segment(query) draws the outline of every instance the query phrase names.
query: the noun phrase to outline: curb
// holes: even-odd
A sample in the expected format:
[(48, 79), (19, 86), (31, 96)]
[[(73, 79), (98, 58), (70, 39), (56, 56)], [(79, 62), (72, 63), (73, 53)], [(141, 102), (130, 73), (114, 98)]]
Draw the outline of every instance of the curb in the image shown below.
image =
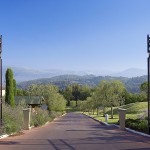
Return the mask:
[[(125, 128), (126, 131), (139, 135), (143, 136), (148, 137), (150, 138), (150, 134), (149, 136), (148, 134), (137, 131), (127, 128)], [(84, 115), (85, 115), (90, 118), (98, 122), (104, 124), (102, 125), (110, 126), (114, 126), (118, 128), (121, 126), (114, 124), (109, 124), (105, 122), (103, 122), (92, 117), (82, 113)]]
[(60, 116), (53, 119), (53, 121), (54, 121), (66, 115), (68, 113), (64, 113), (64, 114)]
[(111, 126), (115, 124), (109, 124), (105, 122), (103, 122), (92, 117), (82, 113), (84, 115), (100, 123), (106, 126)]
[(5, 138), (9, 136), (8, 134), (4, 135), (1, 135), (0, 138), (1, 139)]
[(142, 136), (149, 137), (150, 139), (150, 135), (148, 135), (148, 134), (137, 131), (127, 128), (125, 128), (126, 131), (134, 133)]

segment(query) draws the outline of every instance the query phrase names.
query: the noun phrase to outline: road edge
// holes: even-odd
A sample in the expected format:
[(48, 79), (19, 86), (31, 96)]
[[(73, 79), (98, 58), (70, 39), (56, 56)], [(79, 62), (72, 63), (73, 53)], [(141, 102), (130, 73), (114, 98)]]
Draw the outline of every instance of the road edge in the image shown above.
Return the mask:
[[(102, 124), (106, 126), (114, 126), (119, 128), (121, 126), (114, 124), (109, 124), (105, 122), (103, 122), (92, 117), (87, 115), (88, 114), (81, 113), (84, 115)], [(126, 131), (139, 135), (143, 136), (148, 137), (150, 138), (150, 134), (149, 136), (148, 134), (137, 131), (134, 130), (129, 128), (125, 128)]]
[[(61, 117), (65, 116), (67, 113), (64, 113), (64, 114), (58, 117), (57, 117), (51, 121), (46, 122), (44, 125), (38, 127), (41, 127), (47, 125), (47, 124), (52, 122), (60, 118)], [(2, 139), (13, 135), (17, 133), (11, 133), (13, 134), (8, 134), (0, 135), (0, 139)], [(28, 129), (30, 130), (35, 127), (33, 126), (32, 126)]]

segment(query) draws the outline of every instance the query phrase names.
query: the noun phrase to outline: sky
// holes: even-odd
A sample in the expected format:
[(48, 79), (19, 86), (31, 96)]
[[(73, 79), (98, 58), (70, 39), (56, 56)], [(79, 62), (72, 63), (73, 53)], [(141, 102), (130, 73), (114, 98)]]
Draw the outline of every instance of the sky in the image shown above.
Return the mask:
[(146, 69), (147, 67), (147, 34), (150, 34), (150, 0), (0, 0), (0, 33), (3, 37), (3, 51), (2, 53), (3, 65), (8, 66), (24, 67), (29, 68), (42, 70), (47, 69), (76, 70), (104, 70), (119, 71), (131, 68), (137, 68)]

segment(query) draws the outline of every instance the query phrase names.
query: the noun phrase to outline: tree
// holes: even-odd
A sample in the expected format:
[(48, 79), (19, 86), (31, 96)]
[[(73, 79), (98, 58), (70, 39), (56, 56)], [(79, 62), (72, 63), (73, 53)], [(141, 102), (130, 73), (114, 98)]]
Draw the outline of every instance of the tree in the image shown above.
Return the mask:
[(145, 82), (141, 84), (140, 87), (141, 92), (148, 93), (148, 82)]
[(64, 111), (66, 105), (66, 101), (63, 96), (59, 93), (58, 87), (57, 87), (53, 85), (39, 85), (33, 84), (35, 85), (31, 85), (28, 89), (29, 94), (32, 96), (43, 96), (47, 104), (48, 108), (48, 109), (50, 112), (55, 111)]
[(72, 95), (72, 87), (71, 86), (67, 86), (64, 91), (63, 94), (65, 98), (67, 101), (67, 106), (70, 106), (70, 102)]
[(147, 96), (144, 92), (140, 93), (134, 93), (136, 94), (130, 93), (125, 92), (124, 96), (125, 100), (125, 104), (133, 103), (138, 102), (142, 102), (147, 101)]
[(79, 98), (80, 94), (80, 86), (77, 84), (73, 84), (72, 87), (72, 94), (76, 102), (76, 108), (77, 106), (77, 102)]
[(103, 116), (105, 116), (105, 112), (107, 105), (108, 107), (109, 95), (109, 90), (108, 92), (109, 86), (109, 82), (104, 80), (102, 81), (101, 81), (99, 85), (97, 87), (95, 91), (95, 95), (97, 98), (98, 107), (97, 105), (98, 108), (100, 106), (103, 107)]
[(81, 86), (80, 89), (80, 94), (79, 99), (82, 100), (86, 100), (88, 96), (89, 98), (91, 95), (91, 88), (90, 87), (86, 85), (87, 86)]
[(16, 95), (19, 96), (24, 96), (23, 91), (22, 89), (17, 89), (16, 91)]
[(107, 107), (111, 107), (111, 118), (113, 118), (113, 108), (114, 106), (118, 106), (123, 103), (123, 96), (125, 88), (122, 82), (115, 80), (117, 81), (106, 81), (104, 80), (103, 82), (102, 80), (96, 89), (94, 96), (95, 96), (95, 107), (98, 106), (96, 107), (102, 106), (104, 108), (103, 111), (105, 115), (105, 108)]
[(23, 90), (24, 89), (18, 89), (17, 87), (16, 92), (16, 96), (30, 96), (30, 94), (28, 90), (27, 89)]
[(113, 108), (114, 106), (118, 106), (122, 103), (123, 103), (124, 100), (123, 95), (125, 90), (125, 86), (124, 85), (121, 81), (117, 80), (115, 81), (110, 81), (109, 85), (108, 94), (109, 100), (109, 104), (111, 108), (111, 117), (113, 120)]
[(16, 85), (16, 81), (17, 80), (13, 79), (13, 84), (14, 92), (14, 96), (16, 96), (17, 92)]
[(6, 92), (5, 101), (10, 105), (13, 107), (15, 105), (14, 96), (14, 92), (13, 77), (13, 72), (11, 68), (8, 68), (5, 75), (6, 81)]

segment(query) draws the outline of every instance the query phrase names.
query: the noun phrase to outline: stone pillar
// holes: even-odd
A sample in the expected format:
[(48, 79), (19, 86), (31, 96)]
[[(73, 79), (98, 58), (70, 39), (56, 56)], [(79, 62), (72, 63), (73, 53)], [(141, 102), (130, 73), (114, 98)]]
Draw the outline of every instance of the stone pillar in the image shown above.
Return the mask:
[(31, 108), (26, 108), (28, 109), (23, 109), (24, 123), (24, 128), (25, 130), (29, 130), (30, 128), (30, 118), (31, 112)]
[(119, 108), (118, 110), (119, 114), (119, 121), (120, 129), (123, 129), (124, 131), (125, 127), (125, 119), (126, 113), (126, 109)]

